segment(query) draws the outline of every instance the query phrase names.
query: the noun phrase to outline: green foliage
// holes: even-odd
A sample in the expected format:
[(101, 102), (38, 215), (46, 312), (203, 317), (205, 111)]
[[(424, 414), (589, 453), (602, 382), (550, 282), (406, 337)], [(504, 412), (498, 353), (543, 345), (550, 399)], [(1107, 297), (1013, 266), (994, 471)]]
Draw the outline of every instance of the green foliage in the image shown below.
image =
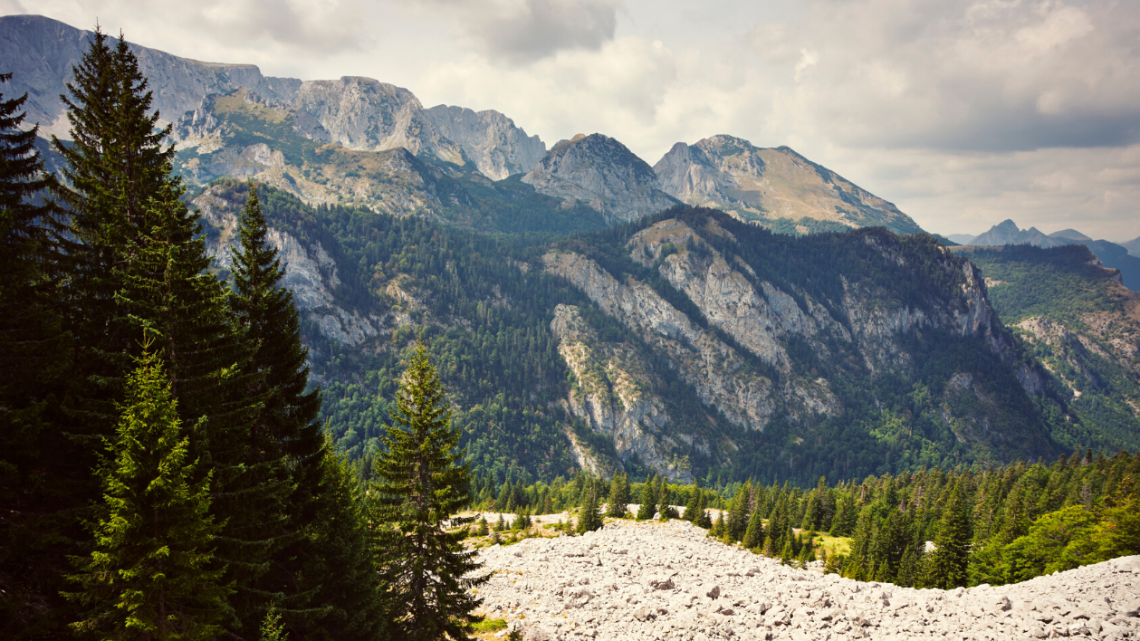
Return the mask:
[(85, 618), (72, 626), (79, 633), (140, 639), (215, 639), (223, 632), (220, 624), (228, 609), (226, 601), (230, 589), (221, 583), (224, 568), (214, 562), (213, 544), (221, 528), (210, 513), (210, 474), (196, 475), (197, 462), (190, 459), (188, 431), (183, 429), (162, 364), (154, 354), (144, 353), (127, 382), (128, 395), (114, 442), (105, 447), (110, 459), (101, 470), (106, 511), (96, 526), (96, 550), (81, 564), (81, 573), (74, 578), (83, 591), (69, 595), (87, 607)]
[(370, 494), (379, 530), (377, 548), (384, 579), (390, 587), (388, 596), (394, 615), (397, 636), (406, 639), (438, 639), (444, 635), (465, 640), (471, 622), (479, 619), (471, 613), (482, 602), (468, 591), (486, 582), (490, 576), (468, 576), (481, 566), (461, 544), (462, 534), (447, 532), (442, 523), (469, 503), (469, 469), (461, 463), (464, 453), (458, 450), (459, 430), (452, 425), (450, 407), (436, 371), (429, 361), (426, 348), (420, 343), (411, 356), (397, 396), (397, 404), (384, 440), (385, 450), (376, 457), (375, 478)]

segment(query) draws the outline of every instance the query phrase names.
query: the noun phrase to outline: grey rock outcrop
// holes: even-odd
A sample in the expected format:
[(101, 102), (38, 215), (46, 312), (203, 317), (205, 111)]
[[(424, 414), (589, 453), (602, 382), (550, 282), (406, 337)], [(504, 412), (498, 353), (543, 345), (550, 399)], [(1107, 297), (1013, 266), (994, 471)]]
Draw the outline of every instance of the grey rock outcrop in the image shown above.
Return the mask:
[(567, 199), (584, 201), (614, 221), (631, 221), (676, 205), (677, 201), (657, 188), (656, 176), (651, 168), (620, 142), (604, 135), (596, 133), (588, 136), (580, 134), (567, 141), (559, 142), (541, 161), (536, 168), (523, 177), (522, 181), (535, 187), (540, 193)]
[[(1068, 637), (1118, 641), (1140, 637), (1140, 598), (1140, 556), (1125, 557), (1008, 586), (919, 590), (878, 583), (867, 583), (785, 566), (774, 560), (706, 538), (704, 530), (677, 520), (662, 523), (613, 522), (582, 537), (531, 538), (508, 547), (494, 546), (480, 550), (483, 572), (492, 571), (490, 582), (478, 588), (486, 616), (505, 619), (527, 639), (799, 639), (817, 641), (844, 639), (1022, 639)], [(617, 549), (628, 550), (627, 556), (614, 556)]]
[[(664, 456), (678, 444), (669, 435), (671, 419), (661, 399), (648, 391), (646, 382), (653, 378), (652, 371), (634, 346), (624, 343), (603, 343), (582, 317), (578, 308), (570, 305), (557, 305), (550, 328), (558, 343), (558, 350), (575, 378), (567, 403), (570, 412), (586, 421), (593, 431), (610, 437), (620, 459), (625, 462), (634, 457), (668, 478), (691, 483), (692, 474)], [(598, 462), (588, 462), (583, 468), (604, 469)], [(695, 437), (688, 434), (686, 443), (692, 443)], [(579, 453), (580, 465), (586, 457), (584, 453)]]
[(294, 109), (312, 116), (332, 139), (350, 149), (372, 151), (382, 151), (398, 148), (405, 148), (414, 155), (425, 153), (459, 165), (465, 164), (461, 147), (443, 135), (411, 91), (368, 78), (347, 76), (336, 80), (307, 81), (301, 84), (293, 102)]
[[(13, 73), (12, 81), (5, 89), (5, 95), (20, 95), (26, 91), (29, 97), (25, 106), (29, 122), (40, 123), (43, 135), (53, 134), (66, 139), (70, 128), (60, 95), (66, 93), (66, 84), (74, 79), (72, 67), (80, 61), (92, 33), (43, 16), (16, 15), (0, 17), (0, 58), (5, 61), (5, 72)], [(165, 121), (172, 121), (185, 112), (195, 109), (204, 97), (212, 93), (226, 93), (243, 86), (274, 102), (289, 102), (301, 84), (301, 80), (263, 76), (257, 66), (202, 62), (176, 56), (157, 50), (132, 44), (131, 49), (138, 59), (141, 73), (146, 77), (154, 98), (153, 106)]]
[[(336, 263), (319, 242), (305, 244), (289, 233), (270, 227), (268, 231), (268, 240), (276, 249), (285, 273), (282, 284), (292, 292), (298, 311), (316, 324), (325, 337), (346, 346), (354, 346), (378, 335), (382, 319), (374, 316), (365, 317), (355, 310), (348, 310), (338, 305), (332, 292), (340, 283)], [(238, 243), (237, 231), (241, 205), (220, 196), (221, 188), (212, 187), (197, 197), (192, 203), (200, 212), (205, 222), (217, 232), (208, 236), (207, 253), (217, 269), (231, 270), (233, 265), (231, 253)]]
[(494, 180), (501, 180), (515, 174), (526, 173), (534, 169), (546, 154), (546, 146), (538, 136), (529, 136), (509, 118), (500, 112), (489, 110), (477, 112), (463, 107), (439, 105), (426, 110), (426, 114), (444, 136), (458, 144), (483, 174)]
[(922, 231), (917, 224), (894, 205), (860, 188), (834, 173), (806, 159), (787, 147), (757, 148), (746, 140), (725, 135), (717, 135), (690, 145), (679, 142), (657, 162), (654, 168), (662, 190), (687, 204), (723, 209), (744, 220), (761, 222), (782, 219), (798, 222), (806, 218), (850, 227), (885, 226), (898, 233), (913, 233)]

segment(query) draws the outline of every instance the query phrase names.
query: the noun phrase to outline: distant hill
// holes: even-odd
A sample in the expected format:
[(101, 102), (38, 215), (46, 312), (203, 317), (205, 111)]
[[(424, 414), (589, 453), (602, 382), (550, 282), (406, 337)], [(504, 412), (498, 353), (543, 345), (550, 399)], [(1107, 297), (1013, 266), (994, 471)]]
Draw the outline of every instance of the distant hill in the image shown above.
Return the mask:
[(1072, 229), (1063, 230), (1047, 235), (1032, 227), (1026, 230), (1020, 230), (1014, 222), (1007, 219), (984, 233), (963, 242), (959, 241), (961, 245), (994, 247), (1009, 245), (1028, 245), (1045, 248), (1077, 244), (1085, 245), (1104, 266), (1119, 271), (1121, 284), (1134, 291), (1140, 291), (1140, 257), (1132, 255), (1126, 247), (1103, 240), (1093, 240), (1088, 236)]
[[(1122, 287), (1116, 270), (1102, 268), (1088, 247), (1080, 244), (1044, 249), (1027, 245), (1011, 245), (997, 248), (953, 247), (955, 254), (968, 257), (984, 274), (990, 299), (1002, 320), (1030, 344), (1035, 355), (1048, 367), (1057, 384), (1068, 390), (1073, 400), (1070, 404), (1086, 435), (1108, 449), (1140, 447), (1140, 294)], [(1070, 438), (1085, 438), (1075, 431)]]

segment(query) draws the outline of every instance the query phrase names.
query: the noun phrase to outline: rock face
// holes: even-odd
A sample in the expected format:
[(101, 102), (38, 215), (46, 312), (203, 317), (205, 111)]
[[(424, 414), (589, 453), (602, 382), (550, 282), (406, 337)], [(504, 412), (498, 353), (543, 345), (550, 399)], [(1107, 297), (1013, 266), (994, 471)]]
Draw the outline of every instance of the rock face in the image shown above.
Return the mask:
[[(634, 457), (672, 479), (691, 483), (693, 474), (663, 456), (678, 444), (668, 435), (671, 419), (661, 399), (648, 391), (645, 381), (655, 377), (638, 348), (628, 343), (604, 343), (583, 319), (578, 308), (570, 305), (557, 305), (550, 330), (558, 341), (558, 349), (575, 379), (567, 403), (572, 414), (586, 421), (593, 431), (611, 437), (620, 460), (627, 461)], [(579, 463), (586, 469), (604, 469), (603, 465), (582, 450)]]
[(675, 520), (662, 524), (619, 521), (581, 537), (530, 538), (508, 547), (495, 546), (481, 550), (478, 557), (493, 577), (478, 592), (488, 617), (503, 618), (526, 639), (802, 639), (807, 640), (956, 638), (1027, 639), (1061, 637), (1119, 640), (1140, 636), (1140, 557), (1126, 557), (1012, 585), (949, 590), (919, 590), (878, 583), (866, 583), (780, 565), (778, 561), (708, 539), (703, 529)]
[[(842, 419), (855, 396), (840, 396), (882, 377), (910, 378), (930, 360), (915, 338), (930, 333), (959, 339), (980, 347), (1009, 372), (1008, 383), (1032, 397), (1046, 393), (1047, 375), (1039, 365), (1026, 361), (990, 305), (979, 269), (932, 242), (924, 253), (914, 254), (892, 234), (870, 230), (859, 233), (861, 264), (878, 259), (902, 270), (933, 270), (939, 281), (956, 283), (922, 304), (904, 303), (883, 288), (883, 280), (837, 276), (840, 287), (810, 293), (772, 274), (760, 273), (733, 251), (743, 245), (780, 238), (712, 215), (682, 215), (649, 225), (630, 237), (624, 247), (625, 257), (645, 271), (611, 272), (622, 263), (610, 255), (597, 261), (581, 251), (555, 250), (542, 256), (544, 271), (567, 281), (604, 313), (632, 332), (638, 341), (602, 342), (577, 306), (560, 305), (550, 326), (575, 383), (565, 406), (597, 433), (610, 437), (621, 462), (635, 458), (665, 476), (681, 477), (680, 455), (732, 459), (740, 436), (674, 418), (660, 373), (667, 368), (692, 389), (702, 406), (736, 429), (765, 432), (773, 423), (810, 436), (813, 424)], [(926, 412), (960, 443), (992, 443), (1037, 438), (1031, 423), (1017, 423), (1024, 436), (993, 427), (1002, 408), (996, 392), (970, 368), (948, 363), (937, 366), (943, 379), (928, 381), (939, 395)], [(1033, 446), (1049, 447), (1047, 436)]]
[(476, 112), (470, 109), (455, 106), (439, 105), (426, 110), (426, 114), (444, 136), (458, 144), (483, 174), (494, 180), (501, 180), (515, 174), (526, 173), (534, 169), (546, 153), (546, 146), (538, 136), (529, 136), (508, 117), (494, 110)]
[(832, 172), (806, 159), (787, 147), (771, 149), (758, 148), (745, 140), (724, 134), (704, 139), (692, 145), (677, 143), (654, 167), (663, 191), (690, 205), (723, 209), (746, 221), (761, 222), (783, 219), (800, 224), (802, 233), (810, 230), (802, 225), (804, 219), (849, 227), (885, 226), (897, 233), (913, 233), (922, 231), (917, 224), (892, 204), (869, 193)]
[(585, 135), (579, 134), (570, 140), (560, 142), (544, 157), (535, 169), (522, 178), (523, 182), (531, 185), (541, 193), (558, 197), (585, 201), (614, 221), (631, 221), (668, 208), (678, 203), (657, 188), (656, 176), (648, 165), (617, 140), (600, 134)]
[(307, 81), (301, 84), (292, 105), (295, 110), (312, 116), (333, 141), (353, 150), (376, 151), (403, 148), (415, 155), (426, 154), (460, 165), (465, 163), (461, 148), (443, 135), (415, 96), (408, 90), (367, 78), (346, 76), (336, 80)]
[[(278, 250), (278, 257), (286, 272), (282, 284), (291, 290), (299, 312), (315, 324), (326, 338), (349, 347), (356, 346), (369, 338), (376, 337), (385, 320), (374, 315), (367, 317), (338, 305), (332, 292), (340, 283), (336, 264), (319, 242), (304, 243), (288, 233), (270, 226), (267, 240)], [(242, 204), (225, 197), (223, 187), (210, 187), (193, 201), (192, 205), (200, 211), (205, 222), (218, 232), (208, 237), (207, 252), (216, 268), (226, 270), (232, 269), (232, 251), (239, 241), (237, 231)]]
[[(0, 17), (0, 59), (5, 60), (5, 73), (12, 72), (13, 78), (4, 88), (5, 95), (17, 96), (27, 91), (29, 100), (25, 103), (29, 122), (40, 124), (43, 133), (68, 138), (69, 125), (60, 96), (66, 92), (66, 84), (75, 78), (71, 68), (79, 62), (92, 34), (43, 16), (17, 15)], [(136, 45), (130, 47), (139, 60), (140, 71), (148, 78), (149, 88), (154, 94), (153, 105), (166, 121), (172, 121), (187, 111), (195, 109), (207, 94), (225, 93), (243, 86), (272, 101), (289, 102), (302, 83), (298, 79), (264, 77), (255, 65), (208, 63), (182, 58), (160, 51)]]

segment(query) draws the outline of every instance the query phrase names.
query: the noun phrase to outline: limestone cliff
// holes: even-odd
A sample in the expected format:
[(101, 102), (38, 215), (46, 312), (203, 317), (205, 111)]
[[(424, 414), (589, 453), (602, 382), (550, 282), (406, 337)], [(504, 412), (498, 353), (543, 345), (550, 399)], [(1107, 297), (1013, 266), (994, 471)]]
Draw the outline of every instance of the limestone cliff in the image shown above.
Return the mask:
[(494, 180), (501, 180), (515, 174), (526, 173), (534, 169), (546, 153), (546, 146), (538, 136), (529, 136), (508, 117), (494, 110), (476, 112), (470, 109), (455, 106), (439, 105), (426, 110), (426, 114), (444, 136), (458, 144), (483, 174)]
[(921, 231), (917, 224), (891, 203), (869, 193), (836, 174), (806, 159), (787, 147), (769, 149), (756, 147), (746, 140), (725, 135), (717, 135), (690, 145), (679, 142), (654, 166), (662, 190), (687, 204), (717, 208), (732, 213), (743, 220), (767, 224), (780, 218), (799, 225), (799, 232), (808, 232), (803, 219), (845, 227), (885, 226), (898, 233), (912, 233)]
[(558, 143), (523, 180), (541, 193), (566, 199), (585, 201), (612, 221), (631, 221), (673, 206), (678, 203), (657, 188), (656, 176), (651, 168), (617, 140), (601, 134), (584, 135), (580, 134), (569, 140)]

